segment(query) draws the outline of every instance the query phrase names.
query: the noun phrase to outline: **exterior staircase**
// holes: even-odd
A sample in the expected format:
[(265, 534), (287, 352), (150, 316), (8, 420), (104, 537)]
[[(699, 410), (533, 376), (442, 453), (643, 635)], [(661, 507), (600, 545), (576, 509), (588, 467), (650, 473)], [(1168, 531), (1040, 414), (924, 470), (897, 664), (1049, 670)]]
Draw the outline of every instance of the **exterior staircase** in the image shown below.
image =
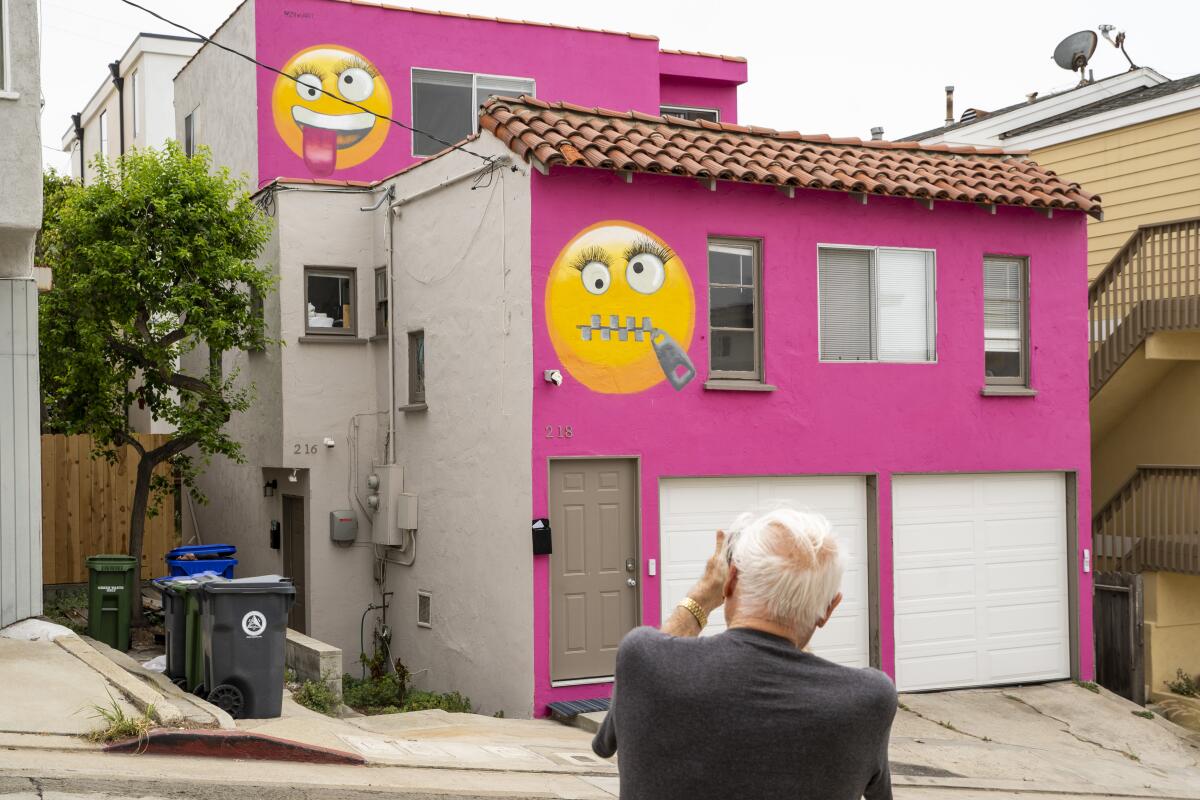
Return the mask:
[(1097, 572), (1133, 574), (1155, 571), (1200, 575), (1200, 466), (1173, 466), (1156, 465), (1138, 467), (1125, 483), (1093, 517), (1093, 544)]

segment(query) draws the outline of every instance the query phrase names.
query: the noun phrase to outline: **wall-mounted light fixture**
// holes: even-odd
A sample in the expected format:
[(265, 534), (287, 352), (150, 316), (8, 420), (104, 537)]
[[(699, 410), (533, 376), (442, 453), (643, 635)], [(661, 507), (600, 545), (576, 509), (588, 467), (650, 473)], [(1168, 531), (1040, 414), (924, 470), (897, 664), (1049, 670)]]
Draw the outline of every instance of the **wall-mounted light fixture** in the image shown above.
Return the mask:
[(291, 473), (288, 477), (288, 481), (294, 483), (298, 482), (297, 472), (298, 474), (298, 467), (297, 469), (293, 469)]
[(276, 479), (272, 479), (265, 482), (263, 486), (263, 497), (273, 497), (278, 487), (278, 483)]

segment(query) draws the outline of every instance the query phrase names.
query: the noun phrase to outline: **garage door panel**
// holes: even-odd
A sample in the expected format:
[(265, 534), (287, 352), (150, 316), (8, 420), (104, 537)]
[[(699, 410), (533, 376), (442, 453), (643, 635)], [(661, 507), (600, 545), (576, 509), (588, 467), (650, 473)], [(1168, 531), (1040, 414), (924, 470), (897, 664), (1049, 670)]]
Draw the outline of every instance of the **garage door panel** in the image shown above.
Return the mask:
[[(901, 690), (949, 688), (1067, 677), (1069, 673), (1069, 633), (1066, 568), (1066, 496), (1064, 475), (1056, 473), (919, 476), (895, 476), (893, 486), (895, 617), (897, 684)], [(930, 500), (937, 495), (951, 499), (948, 507), (940, 510)], [(964, 497), (971, 497), (970, 507), (961, 506)]]
[[(843, 548), (847, 564), (842, 586), (843, 602), (826, 627), (815, 634), (810, 647), (819, 655), (844, 664), (859, 666), (868, 665), (868, 593), (866, 539), (866, 484), (861, 476), (791, 476), (781, 477), (695, 478), (665, 479), (660, 483), (660, 541), (662, 549), (662, 615), (666, 618), (703, 572), (704, 565), (712, 552), (714, 531), (729, 527), (741, 513), (767, 510), (782, 504), (823, 514), (830, 520)], [(717, 633), (726, 627), (721, 610), (710, 615), (705, 635)]]

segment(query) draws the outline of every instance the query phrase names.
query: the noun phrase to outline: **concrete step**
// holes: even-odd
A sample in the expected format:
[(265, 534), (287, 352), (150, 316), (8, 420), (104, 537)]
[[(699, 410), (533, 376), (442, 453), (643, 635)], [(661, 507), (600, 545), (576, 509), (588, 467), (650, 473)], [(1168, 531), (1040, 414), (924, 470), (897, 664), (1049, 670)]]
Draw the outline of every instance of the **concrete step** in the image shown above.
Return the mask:
[(597, 732), (607, 715), (608, 711), (597, 711), (577, 714), (569, 723), (574, 726), (593, 734)]

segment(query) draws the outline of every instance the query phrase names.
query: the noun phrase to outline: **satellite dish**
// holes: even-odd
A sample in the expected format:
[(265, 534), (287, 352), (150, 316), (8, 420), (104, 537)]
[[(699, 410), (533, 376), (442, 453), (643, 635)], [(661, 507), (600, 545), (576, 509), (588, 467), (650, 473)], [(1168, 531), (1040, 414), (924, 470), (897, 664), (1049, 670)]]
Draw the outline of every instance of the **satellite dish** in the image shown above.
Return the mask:
[(1096, 33), (1090, 30), (1083, 30), (1066, 37), (1056, 47), (1053, 54), (1053, 59), (1058, 66), (1069, 71), (1080, 71), (1081, 77), (1098, 43), (1098, 37)]

